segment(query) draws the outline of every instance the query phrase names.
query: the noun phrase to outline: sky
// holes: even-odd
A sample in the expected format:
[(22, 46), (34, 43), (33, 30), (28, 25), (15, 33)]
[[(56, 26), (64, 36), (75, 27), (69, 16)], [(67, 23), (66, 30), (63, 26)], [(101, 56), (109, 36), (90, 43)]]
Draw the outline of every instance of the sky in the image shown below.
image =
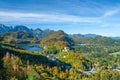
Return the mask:
[(0, 0), (0, 24), (3, 24), (11, 26), (20, 25), (24, 25), (30, 28), (34, 28), (33, 29), (37, 28), (44, 29), (59, 30), (63, 30), (67, 33), (72, 34), (78, 34), (76, 33), (86, 34), (90, 33), (93, 34), (97, 34), (105, 36), (120, 36), (120, 0)]

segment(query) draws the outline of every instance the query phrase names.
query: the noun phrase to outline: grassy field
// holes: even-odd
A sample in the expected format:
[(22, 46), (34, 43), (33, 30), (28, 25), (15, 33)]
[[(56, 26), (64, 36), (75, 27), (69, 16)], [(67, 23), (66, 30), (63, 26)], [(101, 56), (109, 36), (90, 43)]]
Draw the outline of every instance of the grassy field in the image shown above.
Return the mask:
[(115, 56), (120, 55), (120, 51), (118, 52), (116, 52), (109, 54), (114, 56), (117, 57)]

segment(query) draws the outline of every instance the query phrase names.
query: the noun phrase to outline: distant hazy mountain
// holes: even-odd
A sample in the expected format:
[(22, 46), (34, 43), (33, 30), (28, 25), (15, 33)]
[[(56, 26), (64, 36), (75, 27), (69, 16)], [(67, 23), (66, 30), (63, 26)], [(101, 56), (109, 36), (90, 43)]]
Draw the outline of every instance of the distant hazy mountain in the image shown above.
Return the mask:
[(10, 26), (7, 26), (3, 24), (0, 24), (0, 33), (2, 33), (15, 32), (20, 31), (31, 32), (32, 30), (28, 28), (27, 27), (22, 25), (18, 25), (14, 27)]
[(72, 36), (70, 37), (81, 38), (94, 38), (98, 36), (99, 35), (93, 34), (84, 34), (86, 35), (80, 34), (73, 34), (69, 36)]
[(32, 33), (32, 29), (30, 29), (27, 27), (22, 25), (18, 25), (14, 27), (12, 31), (17, 32), (18, 31), (22, 31)]
[(51, 33), (55, 31), (47, 29), (46, 30), (42, 30), (38, 28), (33, 30), (27, 27), (22, 25), (18, 25), (13, 27), (4, 25), (5, 24), (0, 24), (0, 33), (2, 34), (12, 32), (16, 32), (23, 31), (29, 33), (34, 36), (37, 37), (42, 37), (46, 36)]
[(33, 35), (37, 37), (42, 37), (43, 31), (41, 29), (37, 28), (38, 29), (33, 30)]
[(43, 31), (43, 37), (48, 35), (56, 31), (53, 30), (47, 29), (46, 29)]
[(4, 25), (5, 24), (0, 24), (0, 33), (4, 33), (9, 32), (13, 30), (13, 27), (9, 27)]
[(115, 40), (120, 40), (120, 37), (110, 37)]
[(42, 30), (38, 28), (34, 30), (33, 31), (33, 35), (37, 37), (44, 37), (53, 32), (55, 31), (47, 29), (46, 30)]
[(98, 36), (99, 35), (93, 34), (85, 34), (84, 37), (89, 38), (94, 38)]
[(5, 37), (10, 37), (11, 38), (12, 37), (16, 39), (22, 39), (33, 38), (33, 37), (30, 33), (22, 31), (18, 31), (16, 32), (10, 32), (2, 34), (2, 35), (5, 39)]

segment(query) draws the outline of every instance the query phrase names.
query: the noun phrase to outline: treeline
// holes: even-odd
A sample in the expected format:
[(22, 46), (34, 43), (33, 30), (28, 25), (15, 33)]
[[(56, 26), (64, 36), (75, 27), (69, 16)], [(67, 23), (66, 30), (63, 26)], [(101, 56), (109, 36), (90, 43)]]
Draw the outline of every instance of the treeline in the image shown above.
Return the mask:
[(97, 55), (100, 56), (107, 55), (111, 53), (120, 51), (120, 40), (115, 40), (111, 38), (100, 36), (98, 36), (94, 38), (74, 38), (73, 37), (75, 44), (74, 48), (77, 53), (89, 53), (93, 54), (97, 56)]

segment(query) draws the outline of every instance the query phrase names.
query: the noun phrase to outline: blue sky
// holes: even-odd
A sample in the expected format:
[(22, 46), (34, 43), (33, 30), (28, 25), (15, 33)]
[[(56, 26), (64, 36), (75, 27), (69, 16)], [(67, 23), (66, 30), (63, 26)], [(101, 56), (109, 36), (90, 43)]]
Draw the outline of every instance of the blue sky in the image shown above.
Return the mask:
[(98, 34), (105, 36), (120, 36), (120, 0), (0, 0), (0, 22), (1, 24), (12, 25), (24, 25), (31, 28), (39, 28), (43, 29), (50, 28), (48, 29), (58, 30), (60, 29), (65, 31), (66, 32), (71, 34), (76, 33), (80, 33), (85, 34), (89, 33)]

